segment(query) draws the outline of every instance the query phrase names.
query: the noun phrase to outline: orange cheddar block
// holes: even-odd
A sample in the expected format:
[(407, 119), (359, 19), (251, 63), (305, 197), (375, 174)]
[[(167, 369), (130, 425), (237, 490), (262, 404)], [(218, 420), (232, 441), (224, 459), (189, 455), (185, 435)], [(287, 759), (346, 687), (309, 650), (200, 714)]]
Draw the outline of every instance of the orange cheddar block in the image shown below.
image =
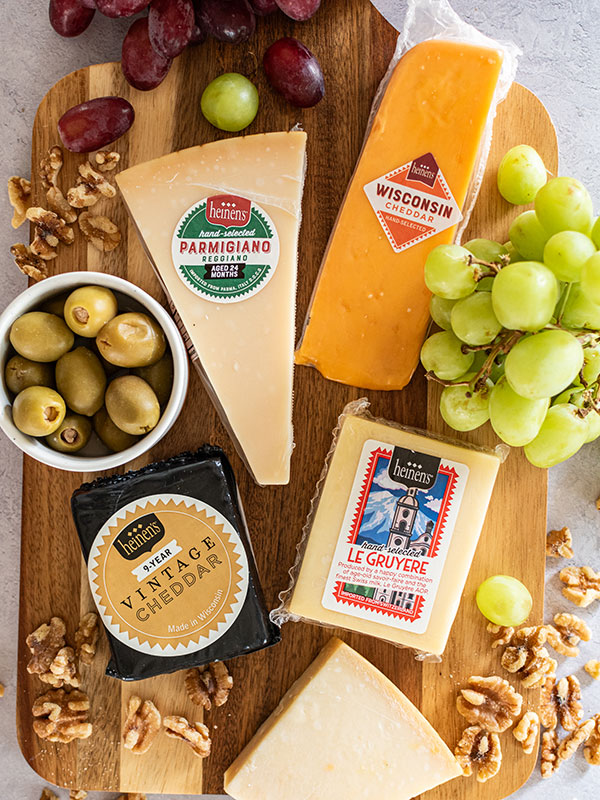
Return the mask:
[(502, 51), (455, 41), (427, 40), (413, 47), (399, 61), (388, 84), (358, 162), (326, 251), (295, 363), (314, 366), (327, 378), (357, 387), (385, 390), (403, 389), (413, 375), (429, 320), (429, 293), (424, 282), (424, 261), (435, 245), (452, 242), (475, 166), (502, 64)]

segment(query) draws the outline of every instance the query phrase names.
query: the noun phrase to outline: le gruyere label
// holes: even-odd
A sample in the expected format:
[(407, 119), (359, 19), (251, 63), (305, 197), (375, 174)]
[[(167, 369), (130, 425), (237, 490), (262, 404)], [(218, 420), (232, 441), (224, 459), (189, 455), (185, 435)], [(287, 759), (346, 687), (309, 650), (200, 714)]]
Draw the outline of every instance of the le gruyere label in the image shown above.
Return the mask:
[(186, 211), (177, 224), (172, 241), (172, 259), (177, 274), (189, 289), (204, 299), (217, 303), (234, 303), (247, 300), (265, 287), (272, 278), (278, 264), (280, 248), (279, 237), (275, 225), (265, 210), (252, 200), (232, 194), (220, 194), (203, 199)]
[(231, 626), (241, 611), (248, 589), (249, 576), (247, 556), (238, 534), (226, 518), (211, 506), (191, 497), (173, 494), (150, 495), (126, 505), (110, 518), (96, 536), (88, 557), (88, 576), (93, 597), (104, 624), (113, 636), (131, 648), (147, 654), (170, 656), (196, 652), (220, 638)]
[(460, 222), (462, 215), (438, 164), (431, 152), (409, 162), (364, 186), (365, 193), (394, 251), (398, 253)]
[(469, 472), (466, 465), (370, 439), (364, 443), (322, 600), (325, 608), (416, 633), (424, 633), (428, 625)]

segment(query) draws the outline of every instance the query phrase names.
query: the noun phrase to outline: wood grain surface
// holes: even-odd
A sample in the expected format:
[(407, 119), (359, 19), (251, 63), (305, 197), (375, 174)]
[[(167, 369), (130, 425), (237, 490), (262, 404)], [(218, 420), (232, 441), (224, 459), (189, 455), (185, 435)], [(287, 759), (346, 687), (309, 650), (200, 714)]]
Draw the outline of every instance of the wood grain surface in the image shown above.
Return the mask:
[[(67, 76), (50, 91), (40, 106), (33, 130), (33, 197), (37, 205), (45, 200), (36, 169), (40, 158), (58, 139), (55, 122), (67, 108), (88, 98), (116, 93), (130, 99), (136, 110), (135, 127), (116, 144), (124, 167), (223, 135), (207, 124), (200, 112), (200, 93), (208, 81), (224, 70), (245, 72), (258, 83), (261, 100), (259, 114), (248, 132), (285, 130), (300, 122), (308, 133), (308, 168), (300, 242), (298, 326), (303, 320), (323, 250), (362, 141), (371, 101), (393, 51), (396, 34), (367, 0), (330, 0), (312, 21), (299, 26), (279, 15), (261, 20), (253, 40), (233, 48), (211, 42), (183, 53), (158, 91), (140, 94), (125, 83), (118, 64), (95, 65)], [(133, 756), (119, 746), (123, 711), (131, 692), (155, 700), (162, 712), (201, 717), (185, 696), (182, 673), (126, 685), (103, 675), (109, 652), (104, 637), (92, 667), (83, 667), (83, 687), (90, 694), (94, 732), (89, 740), (61, 746), (39, 740), (32, 731), (31, 704), (47, 688), (27, 672), (26, 635), (53, 614), (64, 617), (71, 640), (81, 614), (93, 608), (69, 504), (71, 492), (91, 476), (54, 471), (26, 457), (24, 464), (17, 735), (25, 758), (44, 779), (66, 787), (170, 793), (222, 793), (223, 772), (331, 635), (331, 631), (302, 624), (286, 624), (280, 646), (230, 662), (236, 685), (227, 704), (205, 716), (213, 737), (213, 755), (203, 763), (183, 745), (162, 735), (146, 756)], [(547, 473), (530, 467), (519, 453), (512, 451), (501, 471), (481, 541), (443, 662), (422, 664), (410, 653), (374, 639), (341, 632), (341, 636), (387, 674), (426, 715), (452, 748), (463, 726), (455, 708), (455, 692), (470, 674), (501, 672), (498, 654), (491, 651), (488, 633), (473, 601), (475, 587), (487, 575), (504, 571), (524, 580), (536, 599), (531, 621), (542, 621)], [(287, 574), (337, 417), (346, 402), (364, 395), (363, 391), (325, 381), (315, 370), (300, 367), (296, 372), (294, 424), (296, 441), (290, 486), (264, 489), (252, 484), (194, 371), (182, 416), (167, 437), (151, 453), (127, 466), (131, 468), (210, 442), (222, 445), (232, 459), (246, 512), (267, 602), (271, 608), (288, 580)], [(551, 171), (556, 169), (557, 153), (554, 129), (540, 102), (522, 87), (515, 86), (499, 111), (488, 170), (469, 234), (504, 239), (512, 211), (500, 198), (494, 186), (495, 169), (506, 147), (524, 141), (536, 146)], [(257, 62), (268, 45), (281, 35), (296, 35), (321, 57), (328, 95), (316, 109), (301, 111), (289, 107), (269, 89)], [(120, 247), (107, 255), (86, 246), (81, 236), (50, 265), (53, 271), (96, 269), (127, 277), (167, 305), (120, 199), (97, 204), (93, 212), (108, 214), (125, 233)], [(504, 761), (500, 775), (486, 785), (462, 778), (429, 793), (431, 800), (497, 800), (516, 790), (530, 774), (536, 756), (524, 756), (509, 732), (503, 735)], [(437, 392), (418, 371), (407, 390), (390, 393), (370, 393), (373, 413), (413, 426), (446, 433), (437, 411)], [(68, 154), (60, 182), (65, 191), (72, 184), (82, 157)], [(460, 437), (477, 443), (496, 444), (489, 428)], [(524, 690), (528, 707), (535, 707), (538, 692)]]

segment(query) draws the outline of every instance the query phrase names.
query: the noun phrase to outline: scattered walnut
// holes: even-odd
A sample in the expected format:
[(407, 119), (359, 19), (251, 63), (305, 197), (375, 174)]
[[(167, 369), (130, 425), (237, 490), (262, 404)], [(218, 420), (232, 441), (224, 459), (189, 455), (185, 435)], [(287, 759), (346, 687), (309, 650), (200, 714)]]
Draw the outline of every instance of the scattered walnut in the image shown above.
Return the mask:
[(592, 633), (588, 625), (576, 615), (567, 613), (560, 613), (555, 615), (554, 620), (554, 626), (548, 625), (547, 641), (554, 650), (562, 655), (570, 657), (577, 657), (579, 654), (578, 645), (580, 641), (589, 642), (592, 636)]
[(187, 671), (185, 681), (187, 692), (190, 698), (195, 704), (203, 707), (209, 712), (212, 706), (219, 707), (226, 703), (234, 681), (223, 662), (214, 662), (201, 668), (192, 668)]
[(4, 696), (5, 692), (5, 687), (1, 682), (0, 685), (0, 698), (2, 698)]
[(121, 234), (117, 226), (107, 216), (95, 216), (88, 212), (82, 212), (79, 216), (78, 222), (81, 231), (86, 239), (97, 249), (103, 252), (113, 251), (121, 243)]
[(88, 794), (85, 790), (81, 790), (71, 789), (69, 793), (69, 800), (85, 800)]
[(33, 253), (29, 247), (20, 243), (11, 246), (10, 251), (14, 258), (16, 264), (21, 272), (36, 281), (43, 280), (47, 275), (47, 264), (45, 260)]
[(27, 671), (31, 674), (41, 674), (49, 672), (51, 665), (58, 653), (65, 645), (65, 637), (66, 627), (64, 621), (58, 617), (52, 617), (49, 623), (43, 623), (27, 637), (26, 643), (32, 654), (31, 658), (27, 666)]
[(74, 187), (68, 190), (67, 195), (67, 199), (70, 205), (76, 208), (88, 207), (93, 205), (103, 196), (111, 198), (116, 195), (116, 190), (106, 179), (103, 174), (94, 170), (92, 166), (87, 162), (78, 166), (79, 176)]
[(524, 753), (529, 755), (533, 752), (535, 744), (538, 738), (540, 730), (540, 721), (537, 713), (528, 710), (523, 716), (513, 730), (513, 734), (516, 740), (520, 742)]
[(59, 800), (58, 796), (54, 792), (45, 786), (42, 790), (40, 797), (40, 800)]
[(516, 717), (520, 713), (522, 704), (522, 696), (514, 690), (508, 681), (497, 676), (484, 677), (473, 676), (468, 679), (470, 689), (462, 689), (457, 699), (457, 709), (472, 725), (479, 725), (488, 731), (498, 733), (508, 729), (513, 723), (512, 717)]
[(120, 160), (120, 154), (114, 151), (100, 150), (95, 155), (96, 168), (101, 172), (109, 172), (114, 170), (117, 166)]
[(509, 646), (507, 646), (502, 656), (501, 663), (506, 670), (519, 675), (524, 687), (531, 688), (541, 686), (547, 675), (555, 672), (557, 664), (555, 660), (550, 657), (548, 652), (544, 645), (548, 634), (546, 626), (523, 627), (516, 631)]
[(28, 219), (35, 224), (35, 237), (30, 246), (31, 251), (46, 261), (56, 257), (56, 248), (60, 242), (70, 245), (74, 240), (74, 233), (72, 228), (66, 224), (64, 220), (51, 211), (38, 207), (32, 207), (27, 210), (26, 214)]
[(127, 717), (123, 731), (123, 746), (136, 754), (143, 754), (151, 747), (160, 729), (161, 723), (161, 714), (151, 700), (143, 700), (134, 695), (129, 698), (127, 710)]
[(69, 692), (62, 688), (52, 690), (37, 698), (33, 704), (32, 711), (34, 717), (33, 728), (38, 737), (54, 742), (68, 743), (76, 739), (86, 739), (92, 734), (92, 726), (88, 719), (90, 705), (88, 696), (77, 688)]
[(594, 766), (596, 765), (600, 766), (600, 714), (593, 716), (594, 726), (587, 740), (584, 750), (584, 757), (589, 764)]
[(600, 510), (600, 497), (598, 497), (596, 501), (596, 506), (597, 510)]
[(77, 688), (80, 684), (80, 680), (77, 668), (74, 650), (70, 647), (63, 647), (57, 653), (49, 668), (48, 672), (37, 675), (43, 682), (47, 683), (56, 688), (60, 688), (64, 685), (69, 685)]
[(146, 800), (146, 795), (141, 793), (126, 793), (119, 796), (116, 800)]
[(89, 612), (82, 617), (75, 635), (75, 641), (77, 657), (81, 662), (87, 665), (91, 664), (96, 653), (97, 640), (99, 635), (98, 616), (93, 612)]
[(588, 566), (581, 567), (565, 567), (559, 574), (559, 578), (565, 585), (562, 590), (563, 595), (579, 607), (588, 607), (595, 600), (600, 599), (600, 573), (596, 573), (593, 569)]
[(510, 644), (515, 631), (513, 627), (500, 626), (490, 622), (487, 626), (487, 631), (495, 635), (496, 637), (492, 643), (492, 649)]
[(17, 228), (26, 220), (26, 210), (30, 207), (31, 193), (31, 184), (29, 180), (15, 176), (11, 176), (8, 181), (8, 190), (9, 202), (13, 209), (12, 228)]
[(547, 778), (551, 776), (558, 767), (557, 755), (558, 745), (558, 736), (555, 730), (547, 731), (542, 734), (541, 747), (541, 772), (542, 778)]
[(583, 708), (581, 702), (581, 689), (577, 676), (571, 675), (556, 682), (553, 676), (548, 678), (543, 685), (540, 701), (540, 717), (543, 726), (548, 729), (555, 729), (559, 721), (564, 730), (571, 731), (578, 727), (583, 715)]
[(600, 680), (600, 660), (593, 659), (588, 661), (584, 666), (585, 671), (595, 680)]
[(569, 760), (575, 753), (581, 744), (586, 743), (594, 730), (596, 722), (593, 718), (582, 723), (574, 730), (559, 744), (557, 752), (557, 769), (563, 761)]
[(501, 765), (502, 755), (499, 738), (496, 733), (489, 733), (477, 725), (466, 728), (463, 732), (462, 736), (455, 749), (454, 753), (461, 768), (464, 776), (468, 777), (472, 775), (474, 767), (477, 772), (477, 780), (483, 783), (498, 773)]
[(569, 559), (574, 557), (572, 546), (572, 535), (569, 528), (566, 526), (559, 530), (552, 530), (547, 534), (546, 543), (546, 555), (555, 558), (561, 557)]
[(74, 223), (77, 219), (77, 214), (67, 201), (62, 192), (57, 186), (52, 186), (46, 193), (47, 202), (49, 209), (65, 220), (68, 223)]
[(47, 153), (40, 162), (39, 169), (39, 175), (42, 181), (43, 188), (47, 191), (53, 186), (56, 186), (57, 177), (63, 165), (63, 155), (62, 150), (57, 144), (49, 149)]
[(185, 742), (190, 745), (194, 753), (201, 758), (205, 758), (210, 755), (211, 745), (211, 741), (208, 728), (202, 723), (198, 722), (190, 723), (185, 717), (177, 716), (168, 716), (163, 718), (163, 724), (166, 733), (169, 737), (178, 739)]

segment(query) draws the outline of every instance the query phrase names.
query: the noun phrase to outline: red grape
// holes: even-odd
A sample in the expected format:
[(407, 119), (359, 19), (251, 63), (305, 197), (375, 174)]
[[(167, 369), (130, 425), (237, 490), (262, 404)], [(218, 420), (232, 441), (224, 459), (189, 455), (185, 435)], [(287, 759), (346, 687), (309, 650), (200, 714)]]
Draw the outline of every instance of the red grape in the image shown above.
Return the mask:
[(256, 22), (255, 16), (247, 0), (201, 0), (198, 4), (199, 22), (209, 35), (220, 41), (236, 44), (246, 40), (254, 33)]
[(261, 16), (265, 16), (273, 13), (278, 10), (278, 6), (276, 0), (248, 0), (255, 14)]
[(195, 45), (203, 43), (206, 39), (206, 33), (202, 26), (195, 22), (190, 40), (190, 45)]
[(155, 51), (149, 39), (148, 24), (148, 17), (143, 17), (134, 21), (130, 27), (123, 41), (121, 63), (124, 76), (131, 85), (140, 90), (145, 91), (156, 88), (166, 76), (172, 63), (171, 59), (163, 57)]
[(62, 142), (68, 150), (79, 153), (89, 152), (103, 148), (120, 137), (129, 130), (134, 120), (134, 110), (130, 103), (122, 97), (108, 96), (93, 99), (82, 103), (71, 108), (63, 114), (58, 123), (58, 129)]
[(81, 3), (85, 8), (92, 9), (96, 10), (97, 6), (96, 5), (96, 0), (80, 0)]
[(159, 54), (167, 58), (174, 58), (183, 51), (191, 39), (195, 24), (194, 8), (191, 0), (152, 0), (149, 11), (148, 20), (149, 39), (152, 45)]
[(277, 5), (286, 15), (295, 20), (300, 21), (304, 21), (312, 17), (318, 10), (322, 0), (276, 0)]
[(274, 89), (280, 93), (291, 104), (298, 107), (311, 107), (318, 103), (324, 96), (324, 80), (322, 71), (318, 60), (304, 44), (291, 37), (285, 37), (272, 44), (265, 53), (263, 60), (263, 65), (267, 78)]
[(151, 0), (95, 0), (98, 10), (104, 15), (112, 18), (129, 17), (145, 9), (149, 4)]
[(72, 37), (80, 35), (89, 25), (94, 15), (95, 11), (87, 7), (79, 0), (50, 0), (49, 9), (49, 16), (50, 22), (54, 30), (63, 37)]

